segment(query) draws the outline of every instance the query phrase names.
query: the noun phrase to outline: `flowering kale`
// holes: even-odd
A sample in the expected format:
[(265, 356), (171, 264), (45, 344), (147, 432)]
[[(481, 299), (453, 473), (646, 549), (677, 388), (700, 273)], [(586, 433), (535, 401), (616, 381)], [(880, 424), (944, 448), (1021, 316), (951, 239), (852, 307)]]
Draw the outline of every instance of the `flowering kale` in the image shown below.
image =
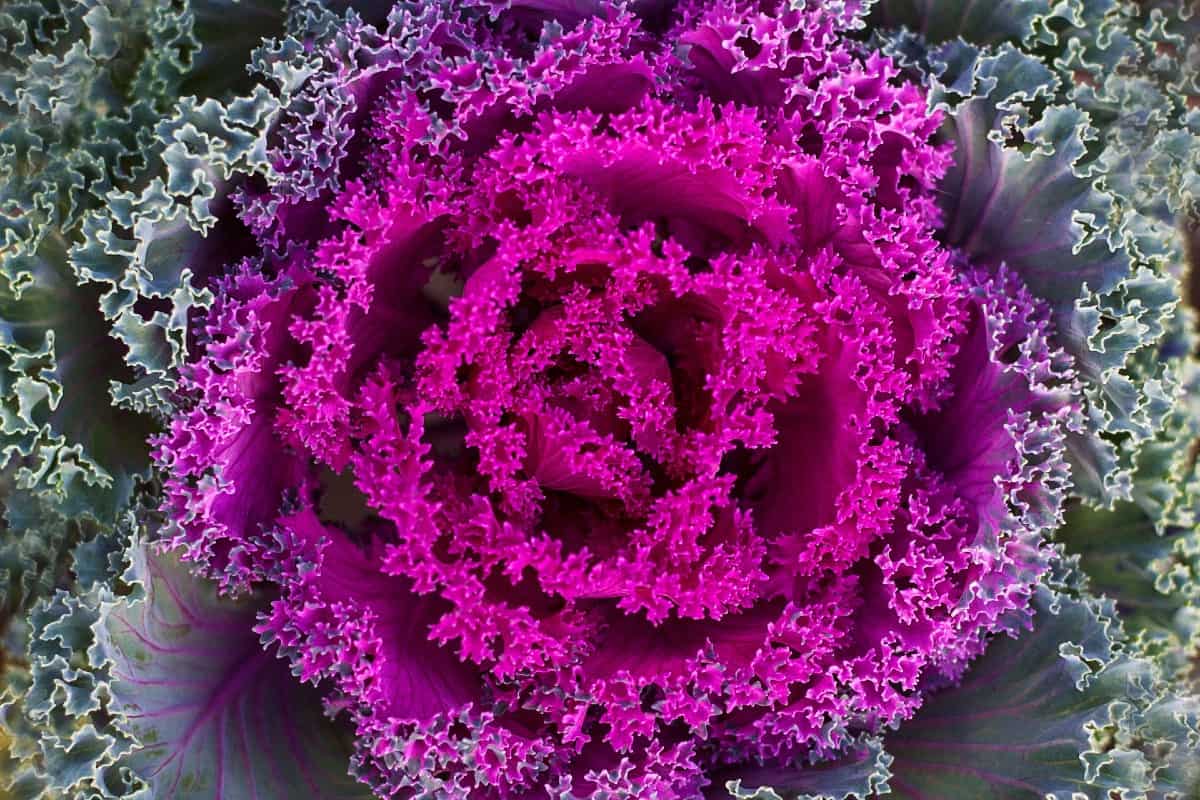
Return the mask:
[(0, 10), (0, 797), (39, 800), (282, 800), (286, 798), (850, 800), (1193, 798), (1200, 783), (1200, 388), (1193, 314), (1180, 300), (1188, 233), (1200, 229), (1200, 7), (1195, 0), (829, 0), (80, 0), (12, 0)]
[(1052, 552), (1043, 542), (1068, 484), (1064, 441), (1081, 427), (1070, 361), (1050, 344), (1049, 311), (1002, 265), (986, 273), (933, 238), (941, 217), (933, 195), (951, 154), (931, 140), (941, 120), (890, 62), (846, 37), (862, 24), (857, 5), (728, 2), (675, 7), (481, 2), (396, 7), (385, 32), (350, 24), (272, 133), (270, 182), (245, 182), (234, 197), (237, 216), (218, 225), (248, 256), (202, 269), (215, 300), (193, 327), (197, 342), (182, 384), (189, 403), (157, 446), (173, 542), (229, 590), (273, 583), (279, 595), (258, 625), (305, 679), (329, 679), (358, 730), (357, 773), (387, 797), (690, 797), (759, 771), (832, 756), (913, 715), (925, 692), (956, 680), (993, 632), (1022, 629)]

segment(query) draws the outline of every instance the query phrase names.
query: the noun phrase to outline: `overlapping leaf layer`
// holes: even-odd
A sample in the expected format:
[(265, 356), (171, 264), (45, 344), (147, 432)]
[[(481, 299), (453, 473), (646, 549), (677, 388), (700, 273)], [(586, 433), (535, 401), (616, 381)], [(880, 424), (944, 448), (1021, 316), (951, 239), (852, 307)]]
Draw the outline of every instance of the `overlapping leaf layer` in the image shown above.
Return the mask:
[(1200, 542), (1195, 447), (1200, 420), (1188, 270), (1200, 205), (1200, 7), (1175, 0), (578, 1), (361, 2), (20, 2), (0, 6), (0, 553), (3, 577), (4, 791), (14, 798), (851, 798), (1190, 798), (1200, 789)]

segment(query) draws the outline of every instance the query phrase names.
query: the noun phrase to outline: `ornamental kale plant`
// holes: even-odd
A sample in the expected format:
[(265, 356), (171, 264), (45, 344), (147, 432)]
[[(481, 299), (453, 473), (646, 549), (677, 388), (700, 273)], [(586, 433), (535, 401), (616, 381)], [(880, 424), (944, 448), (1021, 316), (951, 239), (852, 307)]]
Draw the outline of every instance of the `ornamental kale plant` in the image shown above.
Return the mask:
[[(291, 658), (302, 678), (329, 678), (357, 726), (359, 771), (381, 791), (485, 797), (549, 789), (554, 795), (696, 797), (725, 768), (823, 758), (913, 714), (925, 689), (957, 678), (991, 632), (1024, 627), (1033, 586), (1050, 557), (1042, 533), (1056, 522), (1067, 477), (1062, 455), (1067, 430), (1081, 426), (1069, 364), (1047, 341), (1048, 314), (1011, 273), (984, 274), (934, 240), (934, 188), (949, 154), (929, 141), (940, 119), (884, 57), (860, 54), (843, 39), (856, 11), (762, 6), (753, 35), (725, 43), (750, 10), (717, 4), (685, 9), (662, 24), (630, 9), (557, 20), (562, 33), (539, 41), (545, 15), (457, 5), (396, 13), (386, 34), (349, 29), (348, 50), (326, 68), (337, 88), (358, 98), (353, 117), (284, 116), (270, 158), (282, 177), (264, 190), (248, 185), (233, 199), (259, 250), (215, 278), (196, 356), (182, 372), (191, 401), (159, 444), (172, 542), (231, 590), (269, 580), (281, 589), (259, 631)], [(331, 124), (345, 141), (312, 199), (304, 143)], [(361, 495), (354, 520), (337, 518), (339, 495)]]
[[(209, 7), (89, 7), (60, 25), (89, 32), (94, 94), (78, 128), (44, 124), (76, 106), (38, 94), (44, 64), (74, 63), (62, 37), (37, 28), (37, 4), (21, 5), (1, 143), (38, 141), (38, 152), (13, 145), (12, 302), (0, 308), (14, 343), (4, 401), (14, 439), (2, 482), (10, 627), (4, 651), (7, 791), (26, 798), (700, 798), (1191, 798), (1200, 790), (1200, 577), (1193, 316), (1180, 301), (1189, 219), (1196, 219), (1200, 135), (1190, 9), (1162, 4), (751, 0), (468, 1), (240, 6), (256, 23), (225, 35)], [(169, 80), (129, 79), (143, 13), (181, 32)], [(34, 264), (50, 264), (64, 299), (45, 314)], [(105, 435), (83, 435), (91, 408)]]

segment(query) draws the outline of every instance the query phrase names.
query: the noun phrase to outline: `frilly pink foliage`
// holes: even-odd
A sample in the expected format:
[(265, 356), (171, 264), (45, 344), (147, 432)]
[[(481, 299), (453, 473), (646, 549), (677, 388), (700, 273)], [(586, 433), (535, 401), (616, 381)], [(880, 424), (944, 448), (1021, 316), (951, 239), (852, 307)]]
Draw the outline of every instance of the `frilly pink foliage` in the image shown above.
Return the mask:
[(1072, 375), (1046, 341), (1044, 313), (1010, 274), (978, 275), (936, 242), (933, 191), (949, 155), (930, 141), (940, 121), (889, 61), (842, 38), (859, 12), (771, 3), (696, 2), (678, 7), (514, 2), (511, 8), (460, 2), (398, 8), (386, 33), (351, 27), (328, 54), (329, 70), (277, 132), (275, 185), (245, 187), (238, 202), (263, 251), (217, 280), (186, 389), (193, 402), (160, 443), (176, 543), (230, 589), (269, 580), (280, 594), (261, 626), (306, 679), (329, 679), (360, 732), (359, 769), (385, 796), (693, 798), (743, 764), (831, 756), (853, 736), (910, 717), (928, 686), (956, 678), (990, 633), (1023, 625), (1031, 586), (1047, 562), (1040, 532), (1055, 520), (1066, 479), (1062, 439), (1075, 417)]

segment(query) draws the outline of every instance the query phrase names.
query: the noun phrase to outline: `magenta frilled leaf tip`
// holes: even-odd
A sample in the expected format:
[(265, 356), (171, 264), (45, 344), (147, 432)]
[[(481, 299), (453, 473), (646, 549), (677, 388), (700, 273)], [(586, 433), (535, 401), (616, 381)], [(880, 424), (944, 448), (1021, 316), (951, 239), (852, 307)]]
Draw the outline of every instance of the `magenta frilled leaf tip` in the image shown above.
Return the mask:
[(322, 682), (356, 727), (356, 767), (383, 796), (693, 798), (722, 786), (745, 765), (770, 769), (834, 755), (849, 742), (912, 717), (928, 691), (958, 679), (991, 633), (1024, 629), (1068, 480), (1064, 441), (1080, 419), (1071, 363), (1049, 343), (1048, 311), (1004, 268), (982, 271), (939, 241), (935, 189), (953, 154), (933, 139), (941, 120), (891, 61), (845, 36), (862, 23), (856, 4), (694, 2), (666, 15), (652, 4), (605, 10), (581, 2), (459, 3), (396, 11), (386, 32), (351, 25), (329, 49), (328, 66), (277, 124), (268, 153), (276, 179), (240, 187), (228, 227), (248, 254), (206, 278), (216, 300), (201, 316), (182, 391), (188, 406), (157, 444), (175, 545), (229, 590), (269, 584), (276, 598), (257, 625), (304, 679)]

